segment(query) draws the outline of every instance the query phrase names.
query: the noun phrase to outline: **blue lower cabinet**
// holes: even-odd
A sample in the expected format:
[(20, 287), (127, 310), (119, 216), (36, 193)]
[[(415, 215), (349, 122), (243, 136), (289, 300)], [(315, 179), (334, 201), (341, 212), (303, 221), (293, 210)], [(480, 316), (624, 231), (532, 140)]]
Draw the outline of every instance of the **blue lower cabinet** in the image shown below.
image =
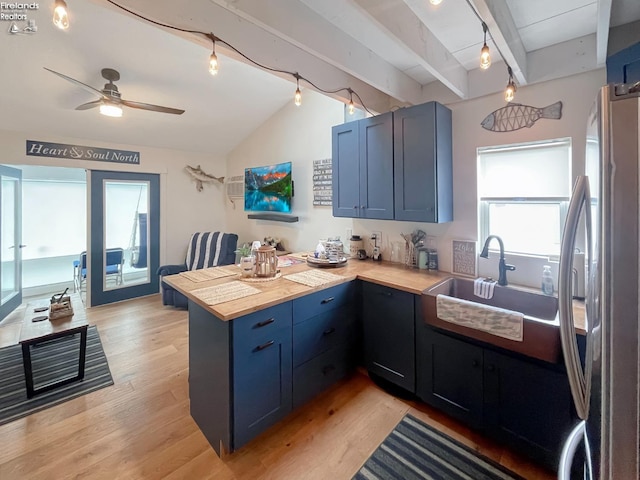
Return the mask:
[(293, 407), (296, 408), (302, 405), (350, 373), (354, 369), (356, 356), (354, 350), (351, 345), (345, 343), (336, 347), (317, 356), (305, 363), (295, 368), (293, 374)]
[[(286, 416), (292, 409), (292, 306), (290, 301), (286, 303), (233, 320), (234, 337), (233, 342), (233, 448), (237, 449)], [(236, 336), (235, 331), (243, 333)]]
[(414, 295), (410, 293), (384, 286), (370, 283), (363, 283), (362, 308), (363, 342), (365, 365), (368, 371), (410, 392), (415, 393), (415, 342)]

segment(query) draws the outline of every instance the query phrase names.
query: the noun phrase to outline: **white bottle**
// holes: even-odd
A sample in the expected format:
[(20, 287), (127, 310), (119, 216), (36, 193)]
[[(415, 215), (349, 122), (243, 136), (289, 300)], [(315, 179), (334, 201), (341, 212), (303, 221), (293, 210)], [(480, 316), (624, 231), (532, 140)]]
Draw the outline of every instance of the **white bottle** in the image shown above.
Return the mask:
[(554, 295), (554, 286), (553, 279), (550, 266), (544, 266), (543, 269), (542, 279), (541, 286), (542, 292), (547, 295)]

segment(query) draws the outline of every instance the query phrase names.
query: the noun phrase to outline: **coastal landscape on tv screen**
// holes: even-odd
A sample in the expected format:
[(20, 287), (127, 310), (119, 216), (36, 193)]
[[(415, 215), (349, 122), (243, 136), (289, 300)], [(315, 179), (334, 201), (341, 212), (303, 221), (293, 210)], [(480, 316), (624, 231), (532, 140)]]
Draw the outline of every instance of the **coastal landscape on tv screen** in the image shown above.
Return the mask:
[(293, 193), (291, 173), (291, 162), (287, 162), (268, 166), (245, 168), (244, 211), (261, 212), (272, 212), (291, 213), (291, 201)]

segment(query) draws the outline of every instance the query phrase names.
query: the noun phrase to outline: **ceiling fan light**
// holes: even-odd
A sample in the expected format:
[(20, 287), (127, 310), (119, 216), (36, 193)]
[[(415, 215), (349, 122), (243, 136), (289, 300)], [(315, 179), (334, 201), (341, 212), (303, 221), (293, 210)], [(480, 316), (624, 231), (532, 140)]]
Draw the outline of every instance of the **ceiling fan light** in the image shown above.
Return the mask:
[(430, 0), (430, 3), (435, 6), (439, 5), (442, 1), (443, 0)]
[(120, 105), (110, 102), (105, 102), (100, 105), (99, 109), (101, 114), (106, 116), (115, 117), (122, 117), (123, 113), (122, 107)]
[(69, 25), (69, 21), (66, 2), (63, 0), (56, 0), (54, 4), (53, 24), (59, 28), (64, 30), (68, 29)]
[(490, 53), (488, 45), (485, 42), (481, 50), (480, 63), (480, 68), (484, 70), (485, 70), (489, 68), (491, 64), (491, 60)]

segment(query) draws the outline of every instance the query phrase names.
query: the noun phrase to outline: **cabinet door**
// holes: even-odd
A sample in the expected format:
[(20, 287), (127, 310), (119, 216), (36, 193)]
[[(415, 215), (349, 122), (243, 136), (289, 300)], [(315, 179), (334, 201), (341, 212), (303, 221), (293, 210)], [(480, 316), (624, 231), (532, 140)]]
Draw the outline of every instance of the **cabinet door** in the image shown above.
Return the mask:
[(234, 410), (233, 421), (234, 425), (233, 448), (237, 449), (287, 415), (292, 410), (292, 340), (291, 301), (283, 304), (233, 320), (233, 400)]
[(393, 219), (393, 112), (383, 114), (358, 121), (359, 125), (360, 169), (360, 217), (372, 219)]
[(558, 464), (560, 453), (564, 442), (576, 421), (573, 415), (573, 405), (566, 373), (494, 352), (485, 349), (484, 358), (485, 423), (490, 434), (555, 470)]
[(363, 326), (365, 365), (368, 370), (397, 385), (408, 391), (415, 393), (415, 356), (414, 307), (414, 295), (406, 292), (375, 284), (365, 283), (363, 287)]
[(395, 220), (430, 222), (451, 222), (453, 209), (452, 198), (452, 148), (451, 111), (435, 101), (424, 104), (398, 110), (394, 112), (394, 183), (395, 190), (394, 215)]
[(427, 403), (474, 427), (478, 428), (482, 426), (483, 401), (483, 376), (482, 367), (483, 355), (482, 348), (464, 342), (442, 334), (434, 330), (430, 330), (424, 345), (424, 350), (418, 360), (420, 376), (417, 380), (417, 395)]
[(333, 217), (360, 217), (359, 177), (360, 173), (360, 165), (358, 125), (359, 122), (355, 121), (332, 127), (332, 197)]

